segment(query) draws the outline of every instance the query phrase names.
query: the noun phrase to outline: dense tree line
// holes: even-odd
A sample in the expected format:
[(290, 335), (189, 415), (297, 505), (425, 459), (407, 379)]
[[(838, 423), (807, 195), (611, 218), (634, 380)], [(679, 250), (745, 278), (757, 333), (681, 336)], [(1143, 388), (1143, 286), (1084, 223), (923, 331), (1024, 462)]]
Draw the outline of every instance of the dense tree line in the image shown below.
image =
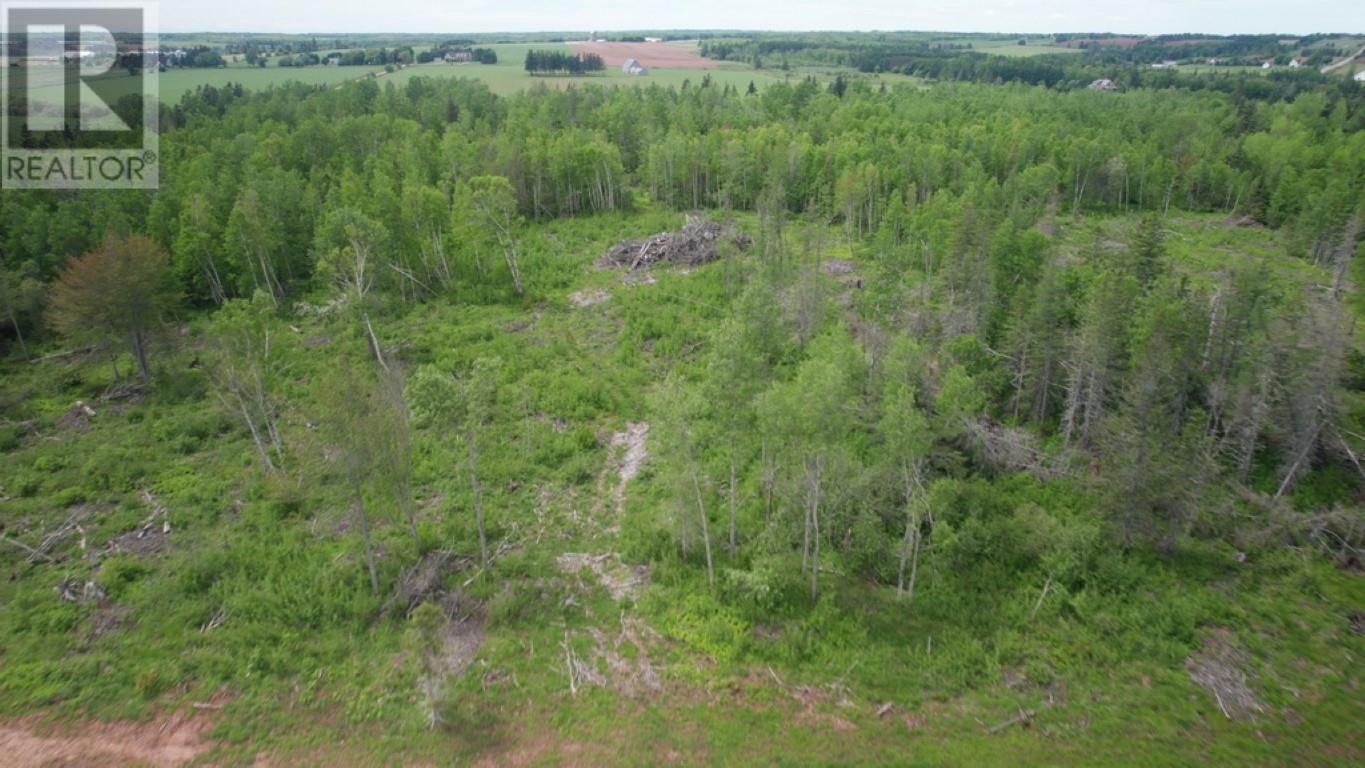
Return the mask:
[[(719, 88), (569, 91), (496, 98), (476, 84), (416, 79), (401, 88), (369, 82), (329, 91), (295, 85), (248, 97), (238, 88), (203, 88), (165, 113), (163, 189), (148, 197), (110, 193), (8, 192), (3, 198), (3, 264), (8, 273), (49, 281), (68, 257), (87, 252), (109, 232), (147, 232), (165, 250), (192, 300), (215, 301), (261, 288), (282, 297), (312, 283), (319, 264), (315, 241), (326, 212), (349, 208), (388, 228), (379, 253), (396, 264), (378, 279), (429, 289), (474, 242), (465, 227), (470, 180), (479, 175), (506, 178), (518, 213), (536, 218), (629, 208), (634, 185), (668, 206), (816, 212), (840, 218), (854, 239), (904, 227), (904, 209), (950, 198), (975, 209), (999, 207), (1034, 213), (1050, 205), (1064, 212), (1223, 211), (1288, 229), (1296, 255), (1319, 260), (1332, 253), (1360, 200), (1363, 146), (1362, 112), (1332, 89), (1303, 93), (1291, 103), (1270, 104), (1205, 92), (1059, 93), (1017, 87), (943, 86), (929, 93), (905, 89), (882, 95), (855, 81), (841, 99), (813, 82), (775, 85), (755, 95)], [(34, 334), (42, 327), (37, 316), (23, 316), (17, 324)]]
[(601, 71), (606, 67), (600, 55), (592, 53), (583, 53), (579, 54), (554, 50), (534, 50), (528, 50), (525, 62), (525, 71), (535, 74), (560, 74), (579, 75)]
[[(1302, 39), (1297, 47), (1286, 46), (1275, 36), (1239, 36), (1188, 41), (1178, 37), (1148, 39), (1129, 46), (1106, 44), (1104, 36), (1090, 36), (1076, 54), (1054, 54), (1026, 57), (998, 56), (972, 50), (970, 42), (959, 44), (936, 41), (918, 32), (871, 36), (830, 33), (776, 34), (756, 33), (750, 37), (703, 40), (701, 55), (722, 60), (740, 61), (760, 66), (779, 58), (784, 68), (794, 64), (849, 66), (868, 73), (896, 72), (933, 79), (991, 83), (1018, 82), (1061, 89), (1081, 88), (1100, 78), (1108, 78), (1128, 87), (1210, 89), (1258, 100), (1287, 100), (1306, 90), (1332, 88), (1358, 104), (1365, 91), (1348, 79), (1320, 74), (1316, 69), (1335, 53), (1346, 54), (1356, 52), (1307, 47), (1319, 42), (1313, 37)], [(1284, 66), (1295, 56), (1303, 56), (1309, 64), (1301, 69), (1263, 74), (1229, 71), (1214, 77), (1168, 69), (1153, 70), (1149, 64), (1169, 60), (1203, 63), (1212, 57), (1225, 65), (1259, 65), (1267, 59)]]

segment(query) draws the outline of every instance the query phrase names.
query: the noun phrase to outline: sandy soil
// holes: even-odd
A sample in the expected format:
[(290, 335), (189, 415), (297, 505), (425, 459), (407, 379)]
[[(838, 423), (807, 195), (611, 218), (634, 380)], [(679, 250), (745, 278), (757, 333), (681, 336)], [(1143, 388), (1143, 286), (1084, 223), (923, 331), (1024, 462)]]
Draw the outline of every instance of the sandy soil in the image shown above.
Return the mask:
[(693, 49), (685, 46), (666, 43), (583, 42), (570, 43), (575, 53), (596, 53), (601, 56), (608, 67), (619, 67), (628, 59), (633, 58), (647, 67), (698, 69), (707, 69), (714, 68), (718, 62), (700, 57)]

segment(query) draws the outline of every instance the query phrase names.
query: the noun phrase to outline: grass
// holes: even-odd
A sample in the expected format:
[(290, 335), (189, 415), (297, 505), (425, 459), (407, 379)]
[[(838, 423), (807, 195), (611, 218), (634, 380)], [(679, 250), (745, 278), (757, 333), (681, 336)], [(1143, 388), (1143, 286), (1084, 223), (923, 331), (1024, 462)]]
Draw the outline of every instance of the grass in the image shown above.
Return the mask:
[[(765, 612), (706, 589), (695, 558), (678, 555), (668, 532), (669, 493), (651, 465), (630, 485), (619, 535), (607, 534), (597, 479), (607, 468), (606, 435), (650, 414), (640, 394), (670, 369), (692, 367), (728, 297), (724, 264), (659, 275), (655, 284), (631, 286), (589, 264), (615, 241), (678, 226), (682, 216), (645, 207), (641, 212), (532, 223), (522, 234), (531, 299), (461, 290), (414, 307), (391, 306), (376, 322), (386, 345), (402, 341), (401, 360), (459, 368), (479, 356), (500, 355), (509, 366), (484, 464), (491, 538), (522, 543), (468, 590), (488, 607), (487, 639), (469, 670), (452, 682), (440, 726), (427, 730), (412, 699), (415, 673), (404, 620), (375, 617), (379, 601), (368, 593), (344, 491), (315, 456), (309, 385), (342, 350), (364, 351), (354, 325), (338, 317), (299, 315), (280, 339), (291, 366), (285, 425), (296, 484), (264, 480), (235, 421), (209, 407), (202, 373), (189, 367), (202, 326), (178, 350), (161, 355), (158, 389), (141, 400), (100, 402), (112, 369), (100, 358), (2, 365), (0, 412), (12, 434), (0, 433), (0, 503), (7, 534), (31, 542), (81, 504), (94, 506), (85, 551), (65, 542), (63, 563), (27, 564), (16, 549), (0, 551), (9, 578), (0, 582), (0, 712), (143, 718), (219, 694), (217, 762), (248, 765), (257, 751), (314, 763), (513, 761), (534, 763), (1140, 765), (1328, 763), (1362, 757), (1357, 727), (1365, 715), (1355, 663), (1365, 648), (1345, 617), (1365, 602), (1365, 581), (1306, 552), (1269, 552), (1240, 564), (1222, 545), (1199, 545), (1175, 558), (1109, 553), (1084, 586), (1062, 594), (1027, 621), (1040, 584), (1006, 582), (990, 597), (957, 591), (946, 573), (929, 568), (913, 610), (894, 602), (889, 587), (831, 575), (822, 601)], [(1279, 257), (1272, 231), (1225, 227), (1220, 216), (1178, 216), (1170, 223), (1172, 259), (1194, 279), (1265, 257), (1292, 284), (1322, 278), (1313, 266)], [(648, 650), (665, 692), (633, 696), (598, 688), (568, 691), (561, 642), (589, 654), (594, 630), (614, 639), (627, 619), (644, 620), (664, 638)], [(424, 546), (470, 550), (474, 536), (459, 458), (438, 434), (418, 433), (415, 466)], [(1229, 626), (1251, 654), (1253, 685), (1268, 707), (1256, 721), (1228, 722), (1182, 666), (1209, 625)], [(653, 564), (652, 585), (637, 605), (619, 606), (594, 579), (564, 575), (553, 562), (559, 553), (612, 551)], [(151, 557), (97, 556), (111, 539), (138, 526), (149, 512), (146, 490), (170, 511), (171, 547)], [(990, 485), (1003, 514), (1026, 502), (1063, 514), (1083, 507), (1077, 490), (1008, 477)], [(52, 586), (63, 578), (101, 580), (123, 617), (113, 632), (94, 631), (104, 607), (60, 602)], [(376, 535), (386, 582), (416, 555), (393, 511), (378, 506)], [(1132, 228), (1127, 216), (1064, 222), (1059, 247), (1072, 259), (1099, 236), (1122, 240)], [(62, 429), (56, 420), (78, 398), (97, 405), (89, 431)], [(587, 286), (611, 291), (606, 303), (577, 309), (566, 296)], [(1038, 712), (1032, 726), (986, 731), (1022, 708)], [(961, 488), (960, 507), (976, 505), (982, 482)], [(984, 558), (973, 577), (993, 589), (994, 567)], [(199, 629), (221, 608), (228, 618), (210, 633)], [(826, 256), (848, 254), (832, 232)], [(9, 426), (30, 419), (40, 438)], [(856, 259), (867, 269), (874, 254), (859, 246)]]
[[(487, 46), (498, 53), (497, 65), (432, 63), (411, 65), (390, 73), (377, 66), (314, 66), (298, 68), (250, 67), (240, 61), (219, 69), (172, 69), (159, 74), (159, 92), (162, 103), (177, 104), (184, 95), (204, 85), (220, 87), (235, 83), (253, 91), (293, 82), (321, 85), (335, 85), (373, 75), (401, 86), (414, 77), (470, 78), (484, 82), (495, 94), (506, 95), (541, 85), (557, 89), (587, 85), (647, 87), (653, 85), (682, 88), (685, 84), (698, 85), (709, 75), (714, 86), (746, 89), (751, 82), (757, 87), (812, 76), (826, 83), (841, 74), (850, 79), (865, 79), (874, 84), (922, 84), (918, 78), (897, 74), (865, 75), (850, 68), (830, 67), (794, 67), (790, 72), (777, 69), (756, 70), (745, 64), (725, 63), (711, 70), (652, 68), (647, 76), (633, 76), (609, 66), (603, 73), (586, 76), (532, 76), (523, 69), (527, 50), (570, 50), (565, 44), (496, 44)], [(139, 82), (121, 72), (113, 72), (99, 79), (97, 91), (109, 104), (135, 91)], [(59, 72), (38, 67), (30, 72), (37, 86), (30, 90), (31, 97), (40, 101), (61, 97), (60, 83), (50, 82)]]
[[(726, 63), (709, 70), (652, 67), (646, 76), (629, 75), (611, 66), (601, 73), (585, 76), (533, 76), (524, 71), (525, 52), (532, 49), (570, 51), (569, 46), (553, 44), (503, 44), (487, 46), (497, 52), (499, 62), (495, 65), (433, 63), (410, 67), (388, 76), (400, 84), (413, 77), (467, 77), (482, 81), (495, 93), (505, 95), (539, 85), (556, 88), (590, 85), (647, 87), (653, 85), (668, 87), (681, 87), (685, 84), (697, 85), (708, 75), (717, 87), (731, 86), (743, 90), (752, 82), (758, 88), (811, 74), (822, 80), (832, 80), (838, 73), (853, 78), (867, 77), (850, 68), (812, 68), (808, 71), (798, 68), (788, 72), (768, 68), (757, 70), (745, 64)], [(918, 82), (915, 78), (897, 75), (885, 75), (880, 78), (888, 82)]]
[(970, 42), (973, 46), (972, 50), (983, 53), (1009, 57), (1029, 57), (1048, 54), (1078, 54), (1079, 49), (1044, 42), (1031, 38), (1026, 38), (1026, 45), (1018, 45), (1017, 38), (987, 39), (971, 38), (969, 39), (948, 39), (943, 42)]

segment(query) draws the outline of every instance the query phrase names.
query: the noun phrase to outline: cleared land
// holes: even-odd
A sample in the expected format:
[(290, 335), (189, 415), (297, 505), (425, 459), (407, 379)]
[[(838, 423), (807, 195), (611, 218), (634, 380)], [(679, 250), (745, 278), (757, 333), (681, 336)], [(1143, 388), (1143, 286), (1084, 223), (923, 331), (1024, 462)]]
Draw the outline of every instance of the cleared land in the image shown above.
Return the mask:
[(718, 66), (718, 62), (704, 58), (697, 54), (693, 47), (659, 42), (651, 43), (600, 42), (575, 42), (569, 44), (570, 48), (577, 53), (594, 53), (600, 55), (608, 66), (620, 67), (627, 59), (635, 59), (646, 67), (696, 69), (711, 69)]

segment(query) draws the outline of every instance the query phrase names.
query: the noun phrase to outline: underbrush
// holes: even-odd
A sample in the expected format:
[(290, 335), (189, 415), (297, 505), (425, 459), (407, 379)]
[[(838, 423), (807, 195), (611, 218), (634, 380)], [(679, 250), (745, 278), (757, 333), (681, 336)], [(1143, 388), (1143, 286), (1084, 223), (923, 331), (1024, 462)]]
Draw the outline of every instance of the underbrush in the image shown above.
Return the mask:
[[(740, 479), (737, 554), (723, 544), (727, 510), (721, 484), (708, 487), (717, 584), (707, 582), (704, 557), (659, 458), (644, 463), (618, 520), (608, 498), (617, 481), (605, 459), (611, 434), (628, 421), (656, 421), (646, 396), (669, 372), (689, 381), (705, 377), (703, 350), (739, 292), (726, 263), (684, 274), (661, 269), (651, 285), (630, 285), (585, 263), (615, 241), (676, 227), (679, 215), (649, 211), (552, 222), (535, 228), (525, 259), (532, 287), (525, 301), (493, 293), (385, 307), (374, 323), (400, 365), (463, 370), (482, 357), (504, 361), (480, 466), (488, 535), (499, 555), (488, 572), (478, 572), (472, 492), (456, 436), (418, 429), (411, 454), (418, 541), (389, 500), (369, 497), (381, 590), (370, 590), (350, 492), (319, 436), (310, 386), (340, 355), (365, 356), (360, 329), (340, 316), (289, 315), (279, 342), (287, 360), (284, 471), (264, 473), (244, 428), (212, 401), (193, 346), (163, 350), (154, 387), (131, 396), (102, 399), (115, 383), (107, 358), (5, 365), (0, 391), (0, 505), (5, 536), (34, 545), (69, 519), (78, 522), (40, 558), (8, 545), (0, 557), (0, 712), (136, 717), (205, 701), (225, 701), (216, 733), (234, 758), (273, 744), (306, 750), (330, 735), (355, 732), (363, 754), (457, 755), (461, 761), (513, 745), (528, 722), (564, 734), (614, 735), (626, 718), (639, 727), (618, 756), (637, 763), (659, 758), (645, 741), (668, 738), (680, 717), (717, 735), (693, 739), (714, 760), (753, 758), (743, 728), (791, 735), (783, 753), (795, 761), (892, 761), (921, 735), (870, 713), (883, 703), (940, 718), (929, 753), (950, 763), (1064, 755), (1142, 762), (1142, 745), (1186, 757), (1284, 757), (1313, 731), (1312, 750), (1334, 737), (1349, 744), (1362, 717), (1355, 663), (1365, 649), (1349, 618), (1365, 604), (1360, 574), (1338, 568), (1302, 542), (1239, 552), (1226, 536), (1183, 537), (1171, 552), (1117, 545), (1092, 487), (1072, 477), (1041, 481), (1024, 472), (972, 472), (971, 457), (941, 461), (931, 503), (937, 515), (911, 600), (896, 595), (898, 518), (883, 518), (870, 501), (887, 495), (885, 476), (838, 489), (850, 501), (826, 523), (840, 550), (819, 560), (819, 595), (812, 599), (793, 518), (769, 518), (758, 481)], [(433, 726), (414, 703), (419, 679), (408, 616), (385, 608), (405, 567), (443, 548), (469, 559), (440, 583), (481, 605), (487, 636), (473, 664), (447, 687)], [(599, 688), (569, 694), (563, 655), (592, 628), (611, 634), (635, 613), (657, 632), (666, 696), (631, 698)], [(1260, 723), (1228, 723), (1183, 668), (1212, 627), (1226, 628), (1249, 653), (1268, 715)], [(791, 689), (799, 685), (839, 691), (860, 705), (864, 753), (792, 724)], [(648, 587), (637, 603), (614, 601), (602, 586), (563, 573), (556, 554), (609, 552), (650, 567)], [(1349, 499), (1357, 479), (1335, 467), (1307, 475), (1292, 496), (1296, 508), (1312, 509)], [(1025, 708), (1047, 711), (1038, 730), (986, 742), (979, 723)], [(601, 305), (574, 307), (563, 295), (586, 283), (611, 293)], [(745, 689), (748, 705), (715, 706), (718, 680)], [(855, 460), (879, 450), (866, 434), (848, 440)], [(962, 341), (953, 353), (969, 363), (989, 355)], [(1191, 250), (1223, 236), (1199, 226)], [(67, 419), (77, 399), (96, 415)], [(1227, 530), (1213, 510), (1201, 531)], [(790, 376), (797, 360), (781, 358), (775, 375)], [(793, 499), (778, 499), (779, 514), (796, 515)]]

